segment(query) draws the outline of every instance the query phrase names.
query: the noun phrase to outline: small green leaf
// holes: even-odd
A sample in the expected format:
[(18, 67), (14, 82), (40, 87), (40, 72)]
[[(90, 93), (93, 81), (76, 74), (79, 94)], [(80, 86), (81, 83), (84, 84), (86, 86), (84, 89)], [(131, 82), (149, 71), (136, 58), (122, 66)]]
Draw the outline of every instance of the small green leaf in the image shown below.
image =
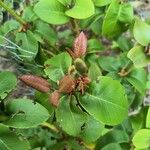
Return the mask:
[(21, 140), (14, 132), (10, 131), (11, 130), (7, 127), (1, 124), (0, 125), (0, 149), (3, 150), (29, 150), (30, 148), (29, 143), (25, 140)]
[(34, 34), (29, 30), (26, 32), (21, 32), (17, 33), (16, 38), (16, 40), (19, 44), (20, 42), (20, 48), (18, 49), (21, 55), (19, 56), (22, 58), (26, 60), (30, 60), (29, 61), (33, 60), (36, 56), (38, 52), (38, 43), (34, 36)]
[(80, 134), (80, 138), (82, 138), (86, 143), (90, 143), (95, 141), (101, 136), (104, 129), (104, 125), (100, 123), (100, 122), (96, 120), (92, 117), (89, 117), (88, 122), (86, 123), (84, 128)]
[(99, 40), (95, 39), (92, 39), (88, 40), (88, 53), (94, 53), (99, 52), (104, 50), (104, 48), (102, 44)]
[(150, 57), (146, 55), (146, 53), (144, 51), (144, 47), (143, 47), (139, 45), (138, 45), (134, 47), (128, 52), (127, 57), (132, 61), (133, 61), (135, 67), (137, 68), (141, 68), (147, 66), (150, 62)]
[(133, 28), (133, 32), (134, 38), (135, 38), (137, 42), (144, 46), (148, 46), (146, 45), (150, 44), (150, 25), (149, 25), (142, 21), (138, 18), (136, 18), (135, 23)]
[(88, 72), (88, 76), (93, 82), (93, 80), (97, 80), (99, 76), (103, 75), (102, 74), (100, 69), (97, 64), (93, 63), (92, 63), (89, 68)]
[(70, 9), (65, 12), (67, 16), (78, 19), (85, 19), (93, 15), (95, 12), (94, 4), (93, 4), (92, 0), (77, 0), (75, 1), (75, 5), (74, 7)]
[(93, 82), (89, 87), (88, 93), (87, 93), (81, 97), (80, 96), (80, 101), (82, 105), (93, 117), (99, 121), (109, 125), (115, 125), (120, 123), (127, 117), (128, 107), (127, 100), (125, 94), (125, 92), (119, 81), (111, 79), (112, 78), (106, 77), (100, 77), (99, 82), (100, 83)]
[(111, 0), (93, 0), (95, 5), (95, 6), (99, 6), (99, 7), (107, 5), (111, 3)]
[(65, 6), (64, 6), (59, 2), (56, 0), (41, 0), (35, 5), (34, 10), (34, 11), (37, 15), (38, 16), (44, 21), (52, 24), (64, 24), (68, 22), (69, 21), (69, 17), (66, 16), (64, 12), (65, 12), (66, 8), (65, 10)]
[(138, 68), (140, 69), (134, 69), (131, 73), (127, 78), (127, 79), (140, 93), (144, 96), (146, 92), (146, 85), (147, 79), (147, 75), (146, 71), (142, 68)]
[(149, 107), (146, 119), (146, 128), (150, 128), (150, 107)]
[(12, 91), (15, 87), (17, 83), (17, 80), (14, 74), (10, 72), (4, 71), (6, 72), (1, 72), (0, 75), (0, 99), (4, 99), (7, 95), (8, 93)]
[(150, 130), (148, 129), (142, 129), (138, 131), (133, 138), (133, 140), (132, 141), (136, 148), (142, 149), (147, 148), (150, 146)]
[(81, 131), (81, 128), (87, 120), (87, 116), (84, 112), (83, 113), (80, 109), (76, 104), (77, 104), (74, 97), (69, 98), (71, 97), (69, 97), (65, 96), (60, 99), (60, 103), (56, 111), (56, 116), (57, 120), (64, 131), (65, 131), (69, 134), (74, 136), (78, 135)]
[(45, 66), (46, 68), (44, 70), (46, 74), (49, 78), (55, 82), (59, 80), (67, 73), (69, 66), (71, 66), (72, 62), (72, 59), (69, 54), (64, 52), (49, 59), (45, 62)]
[(131, 22), (133, 19), (133, 9), (130, 4), (127, 3), (123, 4), (118, 3), (118, 1), (117, 0), (113, 0), (108, 9), (106, 13), (102, 27), (102, 31), (103, 35), (104, 35), (111, 38), (112, 37), (116, 36), (123, 32), (126, 28), (124, 24), (125, 23), (131, 23)]
[(41, 124), (47, 120), (50, 116), (48, 112), (43, 106), (38, 103), (34, 103), (34, 102), (28, 99), (14, 99), (16, 100), (12, 100), (7, 104), (6, 108), (8, 113), (11, 115), (9, 119), (2, 123), (9, 127), (18, 128), (28, 128), (37, 126)]

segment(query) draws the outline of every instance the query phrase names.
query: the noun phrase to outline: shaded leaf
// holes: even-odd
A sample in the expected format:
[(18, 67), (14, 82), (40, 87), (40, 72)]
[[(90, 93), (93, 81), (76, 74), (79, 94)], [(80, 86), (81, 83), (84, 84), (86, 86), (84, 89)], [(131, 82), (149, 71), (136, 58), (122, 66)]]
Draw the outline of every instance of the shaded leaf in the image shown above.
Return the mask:
[(34, 103), (34, 102), (28, 99), (14, 99), (16, 100), (11, 100), (7, 105), (6, 107), (7, 111), (11, 116), (4, 122), (2, 123), (9, 127), (18, 128), (28, 128), (37, 126), (41, 124), (47, 120), (50, 116), (47, 110), (43, 106), (38, 103)]
[(7, 94), (13, 90), (17, 84), (17, 80), (14, 74), (10, 72), (4, 71), (6, 72), (1, 72), (0, 75), (0, 99), (4, 99), (7, 95)]

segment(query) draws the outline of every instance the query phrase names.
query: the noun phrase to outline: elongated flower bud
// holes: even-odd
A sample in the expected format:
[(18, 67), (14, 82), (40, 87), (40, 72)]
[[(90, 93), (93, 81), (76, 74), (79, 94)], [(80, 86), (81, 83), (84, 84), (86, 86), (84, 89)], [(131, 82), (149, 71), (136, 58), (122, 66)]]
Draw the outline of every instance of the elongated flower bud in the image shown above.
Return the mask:
[(68, 93), (72, 92), (75, 88), (75, 85), (74, 80), (71, 75), (67, 75), (63, 77), (59, 82), (59, 92), (64, 93)]
[(87, 38), (84, 33), (85, 32), (81, 32), (78, 37), (77, 36), (74, 42), (73, 49), (74, 47), (74, 53), (77, 59), (78, 58), (79, 58), (83, 56), (84, 55), (85, 55), (87, 48)]
[(41, 92), (45, 92), (43, 93), (49, 92), (50, 88), (50, 86), (49, 82), (45, 79), (41, 77), (32, 75), (24, 75), (19, 78), (19, 79), (27, 85)]
[(58, 90), (56, 90), (50, 95), (49, 99), (51, 104), (56, 107), (59, 105), (60, 93), (59, 94)]

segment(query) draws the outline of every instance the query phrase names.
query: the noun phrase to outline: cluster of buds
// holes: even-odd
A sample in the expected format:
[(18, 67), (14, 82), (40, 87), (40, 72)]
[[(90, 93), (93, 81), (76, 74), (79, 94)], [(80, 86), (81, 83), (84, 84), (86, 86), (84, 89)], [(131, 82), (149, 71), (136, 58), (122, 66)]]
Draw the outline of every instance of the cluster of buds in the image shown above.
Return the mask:
[(73, 59), (80, 58), (85, 55), (87, 48), (87, 38), (85, 34), (83, 33), (85, 32), (81, 32), (77, 38), (76, 36), (76, 40), (75, 38), (73, 46), (73, 51), (69, 49), (67, 49), (69, 53), (72, 57)]

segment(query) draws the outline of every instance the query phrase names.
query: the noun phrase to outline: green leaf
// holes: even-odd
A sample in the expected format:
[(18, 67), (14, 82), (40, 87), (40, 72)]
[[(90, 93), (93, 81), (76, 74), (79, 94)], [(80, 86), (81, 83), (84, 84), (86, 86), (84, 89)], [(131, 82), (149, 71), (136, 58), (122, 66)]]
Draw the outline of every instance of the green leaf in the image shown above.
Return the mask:
[(72, 59), (69, 54), (64, 52), (64, 53), (59, 54), (47, 60), (45, 63), (46, 68), (44, 70), (46, 74), (49, 78), (55, 82), (59, 80), (67, 73), (69, 66), (71, 66), (72, 62)]
[(111, 79), (112, 78), (106, 77), (100, 77), (100, 82), (98, 83), (94, 82), (90, 85), (88, 93), (87, 93), (81, 97), (80, 96), (80, 101), (82, 105), (86, 110), (88, 112), (96, 119), (99, 121), (109, 125), (115, 125), (120, 123), (127, 117), (128, 107), (127, 100), (125, 96), (125, 92), (119, 81)]
[(9, 119), (2, 123), (9, 127), (18, 128), (28, 128), (37, 126), (41, 124), (47, 120), (50, 116), (48, 112), (43, 106), (38, 103), (34, 103), (34, 102), (28, 99), (14, 99), (16, 100), (12, 100), (7, 104), (6, 108), (8, 113), (11, 115)]
[(100, 123), (100, 122), (96, 120), (92, 117), (89, 117), (88, 122), (86, 123), (84, 128), (80, 134), (80, 138), (83, 139), (86, 143), (90, 143), (95, 141), (101, 136), (104, 129), (104, 125)]
[(34, 10), (34, 11), (41, 20), (42, 18), (42, 20), (51, 24), (64, 24), (68, 22), (69, 21), (69, 17), (66, 16), (64, 12), (65, 12), (66, 8), (65, 10), (65, 6), (64, 6), (59, 2), (56, 0), (41, 0), (35, 5)]
[(88, 72), (88, 76), (93, 82), (93, 80), (97, 80), (99, 76), (103, 75), (102, 74), (100, 69), (96, 63), (92, 63), (89, 68)]
[(73, 0), (56, 0), (58, 1), (64, 5), (64, 6), (71, 5), (71, 1)]
[(56, 111), (56, 116), (57, 120), (64, 131), (68, 133), (70, 135), (76, 136), (77, 135), (81, 132), (81, 128), (87, 120), (87, 116), (84, 112), (83, 113), (77, 105), (77, 103), (74, 97), (65, 96), (60, 99), (60, 103)]
[(146, 71), (142, 68), (138, 68), (140, 69), (134, 69), (127, 78), (127, 79), (140, 93), (144, 96), (146, 93), (146, 89), (147, 75)]
[(134, 136), (132, 141), (136, 148), (142, 149), (147, 148), (150, 146), (150, 141), (149, 143), (150, 139), (150, 130), (148, 129), (142, 129), (138, 131)]
[(91, 39), (89, 40), (88, 41), (88, 53), (94, 53), (99, 52), (103, 50), (104, 50), (104, 48), (102, 44), (99, 40), (95, 39)]
[(146, 55), (146, 53), (144, 51), (144, 47), (143, 47), (139, 45), (138, 45), (134, 47), (128, 52), (127, 57), (132, 61), (133, 61), (135, 67), (137, 68), (141, 68), (147, 66), (150, 62), (150, 57)]
[(21, 32), (17, 33), (16, 37), (16, 41), (21, 44), (20, 47), (21, 48), (18, 48), (19, 51), (21, 55), (19, 56), (22, 58), (26, 60), (32, 61), (36, 56), (38, 52), (38, 43), (34, 36), (34, 34), (29, 30), (26, 32)]
[(0, 125), (0, 149), (3, 150), (20, 150), (18, 149), (24, 150), (28, 150), (30, 149), (29, 144), (26, 140), (21, 140), (14, 132), (10, 131), (11, 130), (7, 127), (1, 124)]
[(133, 8), (130, 3), (123, 3), (121, 6), (121, 12), (119, 17), (119, 21), (126, 23), (131, 23), (133, 19), (134, 15), (133, 14)]
[(149, 106), (148, 112), (146, 118), (146, 128), (150, 128), (150, 108)]
[(35, 31), (33, 31), (43, 38), (48, 42), (53, 45), (56, 45), (54, 44), (58, 41), (57, 36), (57, 34), (52, 27), (48, 24), (40, 20), (37, 21), (33, 23), (35, 23)]
[(134, 38), (135, 38), (137, 42), (144, 46), (148, 46), (146, 45), (150, 44), (150, 25), (149, 25), (142, 21), (138, 18), (136, 18), (135, 23), (133, 28), (133, 32)]
[(111, 3), (111, 0), (93, 0), (96, 7), (97, 6), (101, 6), (99, 7), (107, 5)]
[(108, 144), (101, 149), (102, 150), (113, 150), (111, 149), (118, 150), (122, 150), (121, 146), (119, 144), (115, 143), (111, 143), (109, 144)]
[(121, 33), (125, 30), (125, 27), (123, 23), (130, 23), (132, 21), (133, 17), (133, 8), (129, 5), (131, 4), (125, 3), (127, 4), (119, 4), (117, 0), (113, 0), (108, 9), (106, 13), (102, 27), (102, 34), (106, 36), (111, 38), (112, 37), (119, 35)]
[(30, 22), (32, 22), (36, 20), (37, 18), (38, 20), (38, 18), (34, 11), (33, 12), (33, 7), (31, 6), (27, 7), (26, 6), (23, 12), (22, 17), (25, 21)]
[(75, 1), (75, 5), (74, 7), (70, 9), (65, 12), (67, 16), (78, 19), (85, 19), (93, 15), (95, 12), (94, 4), (93, 4), (92, 0), (77, 0)]
[(17, 84), (17, 80), (14, 74), (10, 72), (4, 71), (6, 72), (1, 72), (0, 75), (0, 99), (4, 99), (7, 95), (7, 94), (13, 90)]

